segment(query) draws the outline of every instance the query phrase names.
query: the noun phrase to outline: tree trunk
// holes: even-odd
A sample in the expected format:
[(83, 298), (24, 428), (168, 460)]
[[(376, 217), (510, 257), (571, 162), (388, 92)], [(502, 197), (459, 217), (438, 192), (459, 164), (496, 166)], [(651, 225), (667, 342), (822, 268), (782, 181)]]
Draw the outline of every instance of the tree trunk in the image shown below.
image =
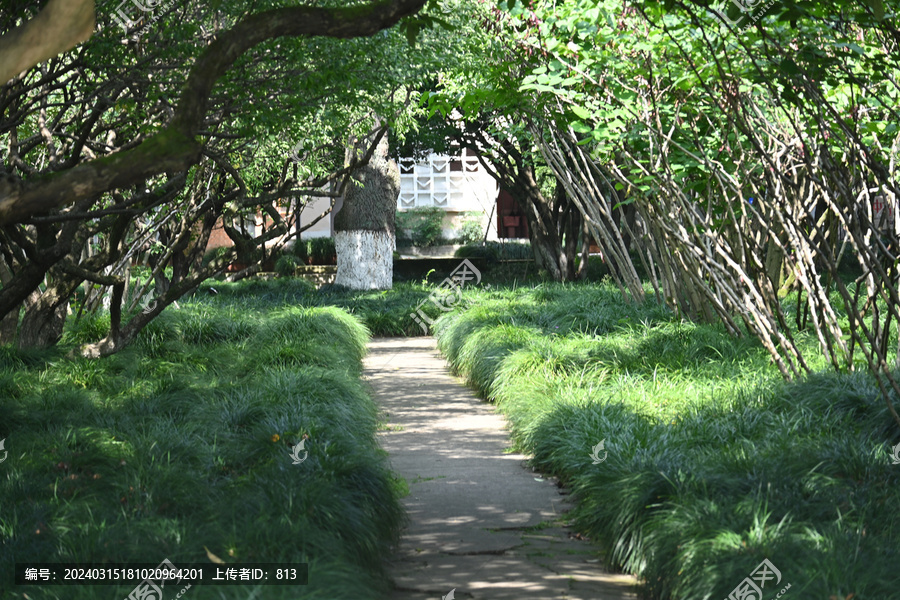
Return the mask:
[[(557, 180), (554, 199), (558, 228), (563, 245), (562, 254), (565, 264), (565, 281), (572, 281), (579, 278), (581, 269), (576, 267), (576, 258), (578, 254), (578, 243), (582, 230), (582, 218), (580, 213), (568, 197), (565, 188), (561, 182)], [(586, 236), (583, 241), (587, 243)]]
[[(15, 309), (10, 311), (0, 319), (0, 346), (14, 344), (17, 332), (18, 322), (19, 310)], [(7, 263), (2, 255), (0, 255), (0, 283), (4, 286), (13, 279), (13, 274)]]
[(69, 305), (68, 300), (79, 283), (64, 275), (61, 280), (55, 284), (49, 285), (36, 301), (28, 307), (24, 316), (18, 337), (18, 349), (44, 348), (55, 345), (61, 339)]
[(538, 268), (545, 270), (550, 278), (555, 281), (568, 281), (576, 279), (576, 269), (577, 243), (581, 227), (581, 216), (573, 208), (563, 186), (557, 185), (553, 200), (549, 201), (541, 192), (535, 176), (533, 167), (529, 165), (514, 175), (516, 185), (510, 186), (514, 197), (528, 219), (530, 240)]
[[(634, 251), (632, 234), (635, 229), (637, 212), (634, 202), (623, 205), (621, 205), (615, 210), (622, 214), (622, 219), (616, 219), (617, 222), (623, 222), (624, 226), (621, 229), (621, 234), (623, 241), (623, 246), (626, 251)], [(622, 198), (622, 194), (617, 194), (617, 198)]]
[(334, 219), (337, 260), (337, 271), (334, 283), (354, 289), (388, 289), (392, 288), (394, 239), (396, 206), (400, 187), (399, 168), (388, 156), (388, 137), (386, 131), (378, 142), (376, 149), (368, 164), (358, 170), (344, 195), (342, 206), (338, 209)]
[(565, 261), (565, 257), (561, 252), (559, 247), (551, 242), (546, 236), (540, 234), (536, 228), (530, 228), (530, 241), (537, 268), (546, 272), (550, 279), (557, 281), (565, 281), (565, 264), (559, 264)]
[(338, 260), (335, 283), (354, 289), (388, 289), (392, 288), (394, 238), (392, 233), (381, 231), (353, 230), (355, 231), (336, 231), (334, 237)]

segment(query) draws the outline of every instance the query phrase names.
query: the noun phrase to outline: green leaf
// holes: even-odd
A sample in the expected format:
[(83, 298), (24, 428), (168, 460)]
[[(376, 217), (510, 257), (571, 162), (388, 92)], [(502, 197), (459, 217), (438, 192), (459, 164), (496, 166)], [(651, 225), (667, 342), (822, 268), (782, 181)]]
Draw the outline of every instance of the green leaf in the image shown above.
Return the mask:
[(586, 120), (590, 119), (591, 113), (586, 109), (580, 106), (573, 106), (572, 111), (579, 119)]
[(580, 121), (573, 121), (570, 125), (573, 131), (580, 134), (584, 134), (592, 132), (592, 128)]
[(410, 22), (407, 26), (405, 32), (407, 41), (410, 47), (415, 47), (417, 37), (422, 27), (421, 23), (415, 22)]
[(866, 0), (866, 2), (873, 11), (876, 19), (880, 21), (883, 20), (885, 12), (883, 0)]

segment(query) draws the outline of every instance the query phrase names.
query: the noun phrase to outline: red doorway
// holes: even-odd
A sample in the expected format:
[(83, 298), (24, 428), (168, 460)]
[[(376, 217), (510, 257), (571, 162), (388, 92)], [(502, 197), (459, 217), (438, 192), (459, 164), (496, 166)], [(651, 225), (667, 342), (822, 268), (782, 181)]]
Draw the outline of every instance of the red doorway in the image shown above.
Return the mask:
[(525, 215), (508, 191), (501, 189), (497, 199), (497, 230), (498, 238), (503, 239), (529, 239), (528, 223)]

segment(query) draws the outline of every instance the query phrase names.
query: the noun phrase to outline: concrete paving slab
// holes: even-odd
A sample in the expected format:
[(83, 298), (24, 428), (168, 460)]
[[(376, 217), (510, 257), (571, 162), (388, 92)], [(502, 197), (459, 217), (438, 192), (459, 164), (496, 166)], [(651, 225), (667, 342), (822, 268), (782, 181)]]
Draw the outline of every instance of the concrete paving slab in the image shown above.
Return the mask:
[(455, 588), (455, 598), (477, 600), (535, 599), (586, 600), (636, 600), (634, 577), (609, 573), (599, 561), (598, 550), (585, 540), (574, 539), (561, 524), (570, 506), (566, 493), (553, 480), (531, 470), (526, 457), (511, 451), (505, 420), (491, 405), (480, 400), (451, 375), (432, 338), (390, 338), (371, 341), (364, 371), (388, 427), (379, 436), (395, 471), (407, 480), (411, 493), (403, 500), (410, 522), (389, 565), (395, 585), (390, 600), (439, 600)]

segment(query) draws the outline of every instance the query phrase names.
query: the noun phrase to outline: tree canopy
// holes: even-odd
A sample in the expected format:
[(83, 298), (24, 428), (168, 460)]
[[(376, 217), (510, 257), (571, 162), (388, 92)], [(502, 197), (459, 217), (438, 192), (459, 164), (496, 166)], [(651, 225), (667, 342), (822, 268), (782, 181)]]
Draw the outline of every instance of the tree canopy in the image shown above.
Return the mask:
[[(382, 114), (401, 132), (414, 105), (413, 87), (439, 53), (423, 31), (438, 21), (442, 9), (436, 1), (428, 14), (418, 14), (427, 0), (384, 0), (376, 2), (287, 4), (235, 2), (139, 5), (122, 23), (112, 2), (97, 4), (98, 28), (87, 42), (28, 71), (2, 87), (2, 130), (7, 140), (0, 200), (0, 217), (3, 260), (0, 314), (8, 315), (27, 305), (18, 340), (23, 346), (53, 344), (60, 334), (60, 317), (78, 288), (89, 281), (88, 306), (103, 301), (113, 313), (110, 337), (90, 352), (107, 353), (121, 347), (170, 303), (228, 264), (237, 252), (252, 253), (269, 241), (295, 229), (297, 214), (310, 194), (339, 196), (353, 170), (367, 161), (372, 152), (362, 152), (349, 164), (344, 164), (344, 147), (350, 137), (364, 138), (374, 125), (374, 114)], [(130, 287), (129, 267), (137, 256), (147, 257), (156, 284), (152, 309), (136, 314), (120, 329), (121, 307), (129, 314), (151, 287), (149, 280)], [(212, 225), (222, 219), (237, 242), (232, 252), (204, 265), (200, 262)], [(241, 217), (262, 209), (275, 224), (261, 234), (248, 234)], [(35, 8), (25, 7), (5, 25), (12, 30), (34, 16)], [(284, 219), (274, 207), (280, 202), (297, 208)], [(419, 37), (418, 50), (408, 44)]]

